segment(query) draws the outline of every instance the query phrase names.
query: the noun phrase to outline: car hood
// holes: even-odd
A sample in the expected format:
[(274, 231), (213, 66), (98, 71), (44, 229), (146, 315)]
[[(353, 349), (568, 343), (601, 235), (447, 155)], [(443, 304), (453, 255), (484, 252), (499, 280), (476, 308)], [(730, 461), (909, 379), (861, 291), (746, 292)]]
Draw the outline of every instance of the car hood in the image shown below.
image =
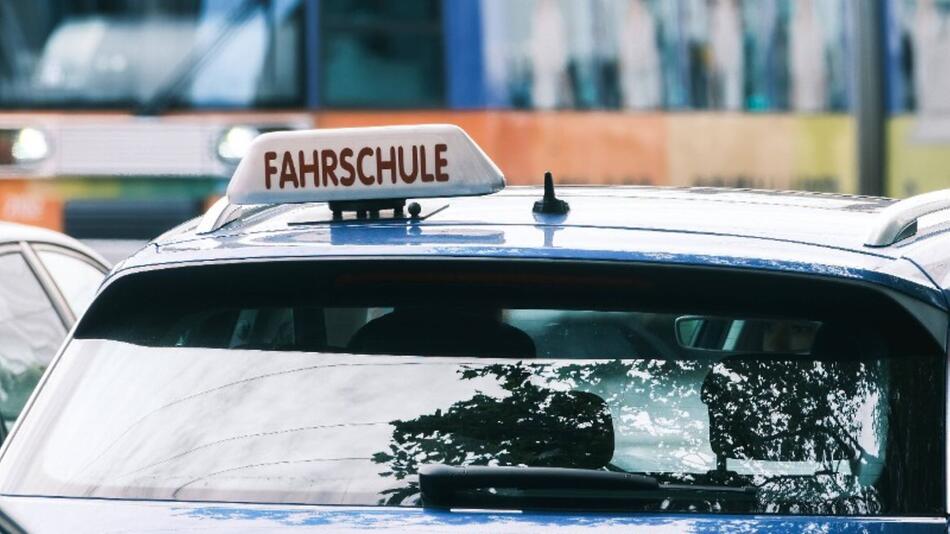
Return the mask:
[(516, 533), (541, 532), (671, 532), (682, 533), (807, 531), (812, 532), (943, 532), (945, 522), (941, 519), (917, 519), (751, 516), (672, 515), (637, 514), (631, 515), (433, 511), (414, 508), (249, 505), (89, 499), (2, 497), (0, 508), (28, 533), (63, 532), (81, 533), (176, 532), (349, 532), (353, 531), (469, 533), (475, 531), (500, 531)]

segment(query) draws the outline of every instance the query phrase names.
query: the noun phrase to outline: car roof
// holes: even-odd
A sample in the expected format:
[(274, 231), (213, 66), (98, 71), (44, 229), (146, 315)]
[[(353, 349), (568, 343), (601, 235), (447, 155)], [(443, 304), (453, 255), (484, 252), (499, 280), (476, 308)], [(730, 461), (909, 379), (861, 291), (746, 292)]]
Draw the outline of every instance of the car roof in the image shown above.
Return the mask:
[(64, 234), (43, 228), (16, 223), (0, 221), (0, 244), (20, 242), (24, 241), (34, 243), (45, 243), (59, 246), (77, 251), (95, 260), (104, 266), (108, 266), (109, 262), (91, 248)]
[(332, 221), (332, 213), (326, 203), (288, 204), (247, 208), (237, 219), (208, 234), (198, 233), (195, 220), (167, 233), (121, 265), (121, 270), (184, 262), (263, 260), (277, 258), (367, 256), (551, 258), (598, 261), (645, 261), (800, 272), (873, 281), (920, 297), (922, 290), (933, 303), (945, 308), (945, 299), (933, 279), (913, 261), (913, 253), (934, 254), (924, 235), (900, 246), (873, 248), (863, 245), (875, 219), (894, 199), (823, 193), (729, 189), (725, 188), (601, 187), (557, 187), (557, 195), (571, 204), (567, 215), (536, 214), (531, 209), (542, 193), (538, 187), (513, 187), (496, 194), (478, 197), (433, 198), (420, 201), (422, 220), (410, 223), (386, 219)]

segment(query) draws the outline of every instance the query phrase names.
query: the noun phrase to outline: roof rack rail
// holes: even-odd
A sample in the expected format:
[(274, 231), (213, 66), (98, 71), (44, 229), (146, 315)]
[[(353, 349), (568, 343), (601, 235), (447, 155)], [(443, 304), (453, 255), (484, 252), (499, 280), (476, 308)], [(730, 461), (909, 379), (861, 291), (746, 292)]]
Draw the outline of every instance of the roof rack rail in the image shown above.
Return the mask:
[(865, 246), (872, 247), (887, 247), (915, 235), (918, 229), (917, 222), (923, 216), (940, 211), (950, 209), (950, 189), (944, 189), (915, 196), (895, 202), (880, 212), (865, 242)]
[(205, 234), (214, 232), (226, 223), (236, 212), (240, 210), (240, 206), (231, 204), (227, 196), (223, 196), (216, 201), (201, 218), (196, 228), (196, 233), (201, 234)]

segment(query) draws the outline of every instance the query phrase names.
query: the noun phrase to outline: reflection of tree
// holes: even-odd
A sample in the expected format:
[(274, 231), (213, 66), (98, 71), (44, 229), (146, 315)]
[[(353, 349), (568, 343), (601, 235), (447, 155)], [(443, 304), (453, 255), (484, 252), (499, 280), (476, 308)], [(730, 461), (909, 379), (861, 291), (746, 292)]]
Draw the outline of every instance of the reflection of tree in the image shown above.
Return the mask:
[(820, 472), (813, 475), (777, 477), (765, 478), (759, 487), (757, 499), (759, 503), (761, 512), (776, 514), (794, 514), (817, 515), (824, 514), (845, 515), (877, 514), (882, 512), (879, 495), (875, 487), (862, 484), (857, 477), (831, 472)]
[(17, 366), (7, 365), (0, 368), (0, 416), (4, 421), (8, 419), (12, 421), (18, 416), (34, 388), (45, 370), (45, 366), (34, 365), (26, 366)]
[[(470, 368), (461, 370), (461, 378), (465, 380), (488, 376), (496, 378), (508, 395), (500, 398), (478, 393), (468, 400), (455, 403), (445, 411), (439, 410), (412, 420), (393, 422), (394, 431), (390, 451), (374, 454), (373, 461), (388, 464), (391, 471), (383, 474), (401, 480), (416, 472), (421, 464), (439, 463), (451, 465), (509, 465), (602, 468), (612, 459), (614, 442), (610, 414), (601, 398), (588, 393), (573, 391), (557, 391), (531, 382), (534, 368), (520, 363), (509, 365), (495, 365), (474, 369)], [(398, 504), (418, 492), (417, 482), (409, 481), (408, 485), (387, 492), (386, 504)]]
[[(869, 463), (879, 463), (877, 447), (863, 445), (858, 441), (864, 424), (879, 439), (883, 439), (887, 429), (880, 411), (885, 394), (881, 387), (880, 365), (855, 361), (776, 361), (771, 359), (731, 358), (715, 365), (703, 383), (702, 398), (709, 408), (711, 447), (720, 458), (776, 461), (813, 462), (820, 465), (817, 475), (781, 477), (770, 477), (765, 473), (755, 477), (756, 483), (762, 486), (760, 497), (770, 512), (823, 513), (878, 513), (880, 505), (877, 491), (859, 484), (859, 478)], [(838, 473), (840, 463), (846, 464), (852, 477)]]
[(733, 458), (821, 462), (828, 466), (837, 460), (858, 460), (866, 453), (857, 441), (862, 422), (857, 413), (877, 389), (876, 368), (857, 362), (787, 361), (777, 365), (775, 361), (763, 359), (738, 359), (717, 364), (704, 382), (702, 396), (709, 408), (712, 449)]
[[(880, 409), (885, 398), (879, 366), (852, 362), (741, 360), (718, 362), (658, 360), (566, 361), (559, 363), (509, 363), (460, 368), (460, 380), (492, 379), (504, 393), (496, 397), (480, 392), (447, 408), (409, 420), (395, 421), (389, 450), (375, 454), (373, 460), (390, 468), (383, 474), (405, 483), (384, 493), (385, 504), (401, 504), (419, 492), (414, 477), (420, 465), (431, 463), (454, 465), (509, 465), (611, 468), (615, 433), (634, 443), (654, 443), (657, 450), (646, 453), (661, 459), (660, 465), (687, 465), (683, 458), (709, 450), (739, 459), (819, 462), (821, 474), (793, 477), (764, 473), (732, 480), (761, 487), (757, 509), (764, 511), (831, 513), (843, 510), (863, 514), (879, 509), (878, 497), (870, 486), (875, 479), (859, 480), (862, 462), (875, 459), (876, 450), (864, 451), (856, 439), (862, 432), (862, 421), (873, 420), (873, 433), (882, 441), (887, 432)], [(704, 472), (711, 466), (712, 458), (695, 468), (679, 468), (694, 474), (658, 473), (661, 479), (701, 484), (727, 481), (719, 471)], [(709, 411), (711, 432), (705, 433), (705, 420), (695, 411), (698, 407)], [(841, 463), (850, 466), (851, 474), (837, 472)], [(597, 432), (585, 430), (601, 426), (609, 430)], [(706, 503), (709, 509), (717, 509), (714, 503)], [(596, 441), (597, 435), (610, 438)]]

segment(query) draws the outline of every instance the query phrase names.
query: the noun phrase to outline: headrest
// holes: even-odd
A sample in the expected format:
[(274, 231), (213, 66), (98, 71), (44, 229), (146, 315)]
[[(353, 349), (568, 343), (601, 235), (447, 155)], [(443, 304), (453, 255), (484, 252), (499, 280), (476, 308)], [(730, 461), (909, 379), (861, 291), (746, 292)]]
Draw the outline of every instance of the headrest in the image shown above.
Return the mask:
[(535, 356), (535, 344), (526, 333), (491, 316), (438, 310), (398, 310), (369, 322), (355, 333), (348, 346), (349, 350), (356, 353), (373, 354), (397, 354), (431, 356), (504, 357), (531, 358)]

